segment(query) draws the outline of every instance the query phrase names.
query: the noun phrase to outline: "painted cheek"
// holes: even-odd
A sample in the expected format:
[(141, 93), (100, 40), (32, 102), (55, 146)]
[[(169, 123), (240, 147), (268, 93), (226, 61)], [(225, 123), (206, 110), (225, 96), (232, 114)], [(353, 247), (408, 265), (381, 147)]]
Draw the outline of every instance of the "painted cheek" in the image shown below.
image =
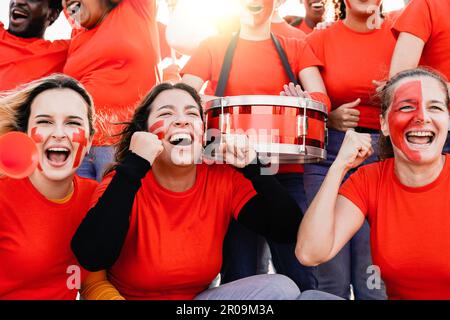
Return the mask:
[(345, 4), (347, 8), (352, 9), (352, 8), (351, 4), (349, 0), (344, 0)]
[[(388, 116), (388, 120), (392, 142), (399, 149), (412, 161), (420, 161), (421, 157), (420, 152), (416, 150), (411, 150), (408, 146), (405, 140), (405, 134), (407, 130), (416, 119), (423, 119), (422, 100), (422, 90), (420, 81), (411, 81), (400, 86), (396, 89), (391, 109)], [(404, 112), (398, 109), (401, 107), (401, 102), (406, 99), (416, 100), (417, 104), (417, 107), (415, 111), (408, 112)]]
[(87, 142), (86, 133), (84, 129), (77, 128), (77, 132), (73, 133), (72, 140), (72, 142), (77, 143), (79, 143), (79, 147), (76, 153), (75, 160), (73, 164), (73, 168), (77, 168), (81, 163), (81, 159), (84, 149), (87, 145)]
[(158, 136), (158, 139), (163, 140), (165, 136), (164, 127), (164, 120), (159, 120), (149, 127), (148, 132), (152, 133)]
[[(37, 133), (37, 127), (33, 128), (32, 127), (31, 134), (31, 138), (36, 144), (45, 142), (44, 141), (43, 136), (41, 134)], [(43, 170), (41, 165), (39, 161), (37, 166), (38, 170), (42, 172)]]

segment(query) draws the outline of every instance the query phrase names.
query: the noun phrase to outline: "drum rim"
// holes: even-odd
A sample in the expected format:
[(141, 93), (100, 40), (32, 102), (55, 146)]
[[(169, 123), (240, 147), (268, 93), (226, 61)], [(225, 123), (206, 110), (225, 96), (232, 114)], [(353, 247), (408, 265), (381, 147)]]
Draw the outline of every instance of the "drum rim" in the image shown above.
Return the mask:
[(303, 99), (308, 102), (307, 110), (313, 110), (321, 112), (327, 115), (327, 110), (326, 106), (322, 103), (311, 99), (295, 97), (286, 96), (266, 95), (242, 95), (238, 96), (230, 96), (222, 97), (210, 100), (205, 103), (205, 112), (215, 109), (224, 107), (225, 108), (229, 107), (248, 106), (260, 105), (267, 106), (273, 105), (276, 106), (282, 106), (294, 108), (304, 108), (304, 106), (300, 105), (299, 100)]

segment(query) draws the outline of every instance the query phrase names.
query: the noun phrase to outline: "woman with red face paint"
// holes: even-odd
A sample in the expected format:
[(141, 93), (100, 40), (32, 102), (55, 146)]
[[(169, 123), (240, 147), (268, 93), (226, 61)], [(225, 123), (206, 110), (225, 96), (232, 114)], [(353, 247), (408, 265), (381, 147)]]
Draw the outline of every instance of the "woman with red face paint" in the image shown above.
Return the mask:
[(261, 174), (261, 167), (255, 162), (256, 153), (244, 135), (225, 135), (218, 151), (227, 161), (241, 170), (222, 164), (207, 165), (201, 162), (203, 131), (202, 111), (200, 98), (194, 89), (182, 83), (173, 85), (165, 83), (155, 87), (138, 107), (132, 120), (125, 131), (117, 152), (117, 164), (104, 179), (93, 197), (92, 206), (72, 240), (72, 247), (81, 264), (91, 271), (106, 269), (111, 282), (126, 299), (297, 299), (300, 293), (294, 282), (282, 275), (259, 275), (210, 289), (207, 288), (221, 269), (223, 240), (231, 219), (235, 219), (249, 228), (275, 241), (288, 242), (295, 240), (300, 220), (300, 208), (273, 176)]
[[(200, 91), (205, 81), (209, 81), (209, 87), (215, 96), (264, 95), (279, 95), (284, 85), (292, 81), (284, 66), (274, 41), (278, 41), (287, 58), (286, 65), (290, 66), (294, 78), (299, 79), (303, 87), (315, 99), (330, 105), (318, 68), (321, 64), (304, 40), (271, 34), (271, 20), (276, 0), (240, 0), (240, 30), (237, 34), (212, 37), (204, 41), (190, 59), (182, 71), (182, 81)], [(260, 258), (258, 251), (258, 238), (256, 234), (233, 221), (225, 240), (224, 255), (224, 267), (222, 273), (222, 284), (253, 275), (266, 266), (259, 268)], [(315, 287), (313, 279), (304, 279), (302, 271), (294, 254), (295, 242), (288, 248), (278, 248), (278, 244), (271, 243), (271, 250), (276, 272), (290, 276), (299, 286), (302, 291)], [(305, 209), (305, 193), (303, 189), (303, 165), (280, 165), (277, 177), (295, 199), (301, 208)], [(229, 75), (228, 81), (219, 84), (219, 80), (226, 72), (224, 66), (228, 66)], [(227, 51), (234, 54), (227, 55)]]
[(114, 124), (128, 121), (141, 98), (159, 81), (157, 66), (160, 59), (160, 53), (156, 20), (156, 0), (64, 0), (63, 4), (69, 18), (78, 29), (70, 44), (67, 61), (64, 67), (64, 73), (79, 80), (92, 95), (96, 108), (96, 134), (90, 154), (85, 159), (78, 172), (82, 176), (101, 180), (105, 167), (113, 161), (114, 145), (118, 140), (114, 135), (120, 133), (122, 127)]
[[(321, 163), (305, 165), (304, 182), (307, 201), (311, 204), (339, 150), (348, 129), (371, 134), (374, 146), (378, 140), (380, 127), (379, 122), (380, 104), (373, 98), (377, 91), (372, 81), (387, 78), (389, 66), (395, 45), (395, 38), (391, 31), (392, 17), (382, 17), (382, 2), (378, 0), (335, 0), (338, 21), (326, 29), (313, 31), (306, 39), (315, 54), (323, 64), (321, 71), (332, 105), (332, 110), (329, 114), (327, 126), (328, 130), (327, 159)], [(355, 299), (385, 299), (384, 285), (377, 289), (368, 289), (367, 282), (370, 276), (371, 258), (369, 240), (369, 228), (366, 222), (361, 229), (334, 259), (310, 271), (317, 279), (318, 289), (349, 299), (351, 294), (350, 285), (352, 286)], [(366, 160), (366, 164), (377, 160), (377, 152)]]
[(0, 177), (0, 211), (2, 217), (0, 223), (0, 299), (75, 299), (78, 291), (77, 285), (69, 286), (71, 275), (75, 280), (75, 284), (85, 279), (86, 273), (78, 267), (75, 257), (69, 248), (71, 238), (88, 209), (88, 202), (97, 185), (96, 182), (78, 177), (75, 172), (91, 144), (93, 133), (93, 109), (91, 97), (80, 84), (73, 79), (62, 75), (57, 75), (33, 82), (0, 98), (0, 133), (19, 131), (26, 133), (35, 141), (38, 150), (39, 162), (38, 168), (28, 178), (14, 179), (4, 176)]
[(347, 131), (343, 144), (320, 190), (305, 215), (299, 231), (296, 253), (302, 263), (313, 266), (332, 259), (353, 236), (367, 218), (371, 226), (371, 248), (376, 272), (369, 285), (376, 286), (381, 277), (385, 282), (389, 299), (450, 299), (450, 275), (447, 258), (450, 254), (450, 239), (447, 235), (450, 227), (450, 200), (448, 196), (450, 189), (450, 156), (442, 154), (449, 126), (449, 96), (446, 83), (438, 74), (424, 69), (412, 69), (397, 74), (385, 86), (381, 93), (381, 126), (380, 153), (382, 161), (360, 167), (341, 187), (342, 177), (365, 161), (373, 152), (370, 135), (353, 131)]

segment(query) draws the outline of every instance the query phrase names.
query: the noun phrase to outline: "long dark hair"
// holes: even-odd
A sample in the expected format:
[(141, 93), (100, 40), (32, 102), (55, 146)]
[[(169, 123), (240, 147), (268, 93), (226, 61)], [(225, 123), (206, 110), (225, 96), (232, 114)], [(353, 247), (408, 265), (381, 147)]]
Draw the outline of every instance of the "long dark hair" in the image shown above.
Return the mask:
[[(335, 14), (334, 21), (343, 20), (346, 18), (346, 5), (344, 0), (332, 0), (334, 4)], [(383, 18), (383, 13), (382, 15), (383, 9), (383, 5), (381, 5), (380, 8), (381, 15)]]
[[(418, 68), (407, 70), (400, 72), (390, 79), (384, 86), (379, 95), (381, 102), (381, 115), (385, 120), (386, 113), (392, 102), (393, 98), (393, 90), (396, 84), (403, 79), (415, 77), (429, 77), (434, 79), (438, 81), (446, 95), (446, 105), (448, 106), (450, 101), (446, 78), (442, 75), (436, 71), (429, 68), (422, 67), (418, 67)], [(381, 133), (379, 140), (379, 158), (382, 160), (394, 157), (394, 153), (392, 143), (389, 136), (385, 136)]]
[(84, 87), (76, 80), (68, 76), (61, 74), (56, 74), (40, 79), (24, 85), (13, 91), (4, 92), (0, 98), (0, 134), (10, 131), (16, 131), (27, 132), (28, 128), (28, 123), (31, 112), (31, 106), (36, 97), (40, 94), (48, 90), (55, 89), (71, 89), (80, 95), (87, 105), (87, 114), (89, 125), (90, 134), (91, 138), (95, 134), (94, 123), (94, 119), (93, 102), (91, 97)]
[(121, 139), (117, 146), (115, 157), (115, 163), (106, 171), (105, 175), (114, 170), (120, 164), (121, 164), (128, 153), (132, 135), (136, 132), (143, 131), (148, 131), (147, 122), (152, 108), (152, 104), (158, 95), (164, 91), (178, 89), (187, 92), (195, 101), (198, 106), (202, 120), (203, 120), (203, 112), (201, 98), (194, 88), (186, 84), (182, 83), (171, 84), (169, 83), (163, 83), (154, 87), (143, 100), (136, 109), (131, 122), (125, 123), (127, 125), (121, 134)]

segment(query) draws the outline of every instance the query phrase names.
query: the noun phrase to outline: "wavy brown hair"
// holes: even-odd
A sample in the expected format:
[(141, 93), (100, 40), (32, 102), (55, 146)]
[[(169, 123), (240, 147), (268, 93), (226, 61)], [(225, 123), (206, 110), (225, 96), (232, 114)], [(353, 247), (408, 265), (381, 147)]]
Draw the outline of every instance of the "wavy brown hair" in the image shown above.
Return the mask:
[(56, 74), (34, 81), (19, 87), (14, 90), (4, 92), (0, 94), (0, 135), (12, 131), (20, 131), (26, 133), (28, 130), (28, 122), (31, 112), (31, 106), (36, 97), (43, 92), (54, 89), (69, 89), (74, 91), (80, 95), (87, 105), (87, 117), (89, 122), (90, 136), (92, 137), (95, 132), (93, 123), (94, 121), (94, 108), (92, 98), (83, 86), (76, 80), (68, 76), (61, 74)]
[[(439, 82), (446, 96), (446, 104), (449, 105), (450, 101), (449, 92), (445, 76), (430, 68), (419, 67), (417, 68), (403, 71), (398, 73), (387, 82), (379, 93), (379, 95), (381, 102), (381, 117), (385, 118), (387, 111), (392, 103), (394, 90), (397, 83), (404, 79), (416, 77), (427, 77), (432, 78)], [(392, 143), (389, 136), (384, 136), (381, 132), (379, 140), (379, 158), (382, 160), (394, 157), (394, 153)]]
[(104, 175), (114, 171), (117, 166), (122, 163), (128, 153), (132, 136), (135, 132), (144, 131), (144, 132), (148, 131), (148, 127), (147, 122), (152, 109), (152, 104), (159, 94), (167, 90), (172, 90), (176, 89), (185, 91), (193, 98), (199, 108), (201, 117), (203, 121), (203, 112), (201, 98), (195, 89), (188, 85), (183, 83), (169, 84), (171, 83), (163, 83), (154, 87), (143, 100), (136, 109), (131, 121), (123, 124), (127, 125), (120, 135), (121, 139), (117, 146), (115, 156), (115, 163), (106, 171)]

